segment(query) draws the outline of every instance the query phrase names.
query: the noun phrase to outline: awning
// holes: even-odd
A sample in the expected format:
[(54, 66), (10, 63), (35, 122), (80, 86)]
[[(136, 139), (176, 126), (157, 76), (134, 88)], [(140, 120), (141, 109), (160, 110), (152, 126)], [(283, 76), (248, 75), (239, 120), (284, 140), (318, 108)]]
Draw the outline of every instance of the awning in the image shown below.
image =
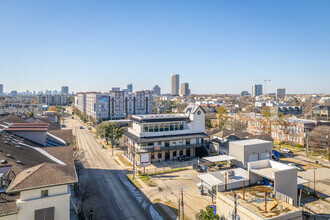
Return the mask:
[(297, 185), (308, 183), (309, 181), (299, 177), (297, 177)]
[(207, 188), (208, 190), (212, 191), (212, 187), (209, 186), (209, 185), (205, 183), (200, 182), (196, 184), (199, 188), (200, 187), (203, 185), (203, 188)]
[(235, 159), (236, 158), (226, 155), (221, 155), (217, 156), (203, 157), (202, 159), (206, 161), (216, 163), (214, 162), (219, 162), (231, 160)]
[(208, 174), (201, 174), (203, 175), (198, 175), (199, 178), (212, 187), (220, 184), (223, 183), (220, 179), (216, 178), (214, 175)]

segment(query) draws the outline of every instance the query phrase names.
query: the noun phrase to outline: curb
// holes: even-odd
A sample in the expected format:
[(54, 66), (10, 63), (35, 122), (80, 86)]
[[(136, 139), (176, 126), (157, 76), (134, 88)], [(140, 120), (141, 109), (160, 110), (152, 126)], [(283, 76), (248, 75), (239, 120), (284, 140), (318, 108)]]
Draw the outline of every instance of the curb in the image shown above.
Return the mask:
[(139, 191), (139, 192), (150, 204), (154, 209), (155, 210), (156, 210), (159, 215), (160, 216), (164, 219), (165, 219), (164, 216), (161, 215), (161, 213), (158, 213), (160, 212), (156, 209), (151, 201), (144, 193), (140, 188), (135, 185), (131, 179), (127, 177), (127, 174), (126, 177), (129, 181), (134, 187), (135, 189)]

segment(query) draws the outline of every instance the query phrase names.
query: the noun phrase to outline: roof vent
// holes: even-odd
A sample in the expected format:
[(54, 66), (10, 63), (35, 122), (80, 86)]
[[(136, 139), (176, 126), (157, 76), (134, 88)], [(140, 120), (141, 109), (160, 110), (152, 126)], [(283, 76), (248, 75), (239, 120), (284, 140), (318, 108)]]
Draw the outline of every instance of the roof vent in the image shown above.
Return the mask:
[(32, 170), (27, 170), (26, 173), (30, 173), (31, 171)]

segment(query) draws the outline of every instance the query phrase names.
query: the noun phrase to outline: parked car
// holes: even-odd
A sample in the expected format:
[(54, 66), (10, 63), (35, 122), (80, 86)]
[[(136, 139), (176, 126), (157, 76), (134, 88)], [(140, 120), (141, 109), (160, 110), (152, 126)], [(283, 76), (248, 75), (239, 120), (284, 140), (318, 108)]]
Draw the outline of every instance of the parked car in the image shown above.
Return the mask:
[(283, 152), (286, 153), (291, 153), (291, 152), (288, 148), (284, 148), (280, 150)]
[(190, 156), (180, 156), (179, 158), (178, 156), (178, 161), (182, 162), (183, 161), (188, 161), (192, 159)]
[(204, 170), (202, 166), (198, 164), (194, 164), (193, 166), (194, 167), (192, 168), (198, 172), (204, 172)]
[(288, 165), (296, 168), (297, 170), (301, 171), (305, 170), (298, 164), (292, 163), (288, 163)]
[(74, 119), (73, 115), (71, 118), (72, 119)]
[(83, 129), (83, 126), (80, 126), (80, 129)]
[(274, 154), (272, 154), (272, 159), (276, 161), (279, 161), (279, 157)]

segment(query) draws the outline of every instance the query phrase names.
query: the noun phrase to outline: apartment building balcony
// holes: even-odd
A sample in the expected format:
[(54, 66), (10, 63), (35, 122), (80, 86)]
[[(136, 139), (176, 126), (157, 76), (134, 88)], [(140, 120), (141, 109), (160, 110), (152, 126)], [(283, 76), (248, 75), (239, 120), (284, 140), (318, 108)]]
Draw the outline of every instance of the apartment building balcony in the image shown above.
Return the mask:
[(151, 153), (167, 151), (176, 150), (187, 149), (191, 148), (195, 148), (202, 147), (204, 143), (201, 143), (197, 144), (187, 144), (183, 145), (167, 146), (152, 146), (136, 148), (135, 151), (137, 153)]

